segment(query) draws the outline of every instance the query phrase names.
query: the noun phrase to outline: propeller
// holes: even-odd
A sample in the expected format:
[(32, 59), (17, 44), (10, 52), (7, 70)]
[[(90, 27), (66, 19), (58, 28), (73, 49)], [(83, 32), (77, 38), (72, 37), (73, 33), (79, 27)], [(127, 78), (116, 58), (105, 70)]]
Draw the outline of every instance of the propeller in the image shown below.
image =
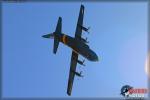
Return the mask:
[(86, 43), (89, 43), (87, 36), (85, 40), (86, 40)]
[(88, 27), (86, 32), (89, 34), (90, 32), (89, 33), (90, 27)]

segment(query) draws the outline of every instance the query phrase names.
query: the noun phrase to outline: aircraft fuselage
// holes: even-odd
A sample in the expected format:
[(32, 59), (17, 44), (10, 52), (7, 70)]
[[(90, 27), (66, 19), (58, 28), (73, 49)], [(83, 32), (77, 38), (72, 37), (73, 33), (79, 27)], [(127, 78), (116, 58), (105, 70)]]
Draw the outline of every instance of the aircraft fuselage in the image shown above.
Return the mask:
[(61, 33), (62, 34), (58, 33), (60, 34), (54, 34), (58, 36), (55, 37), (58, 37), (59, 41), (71, 48), (73, 49), (71, 50), (75, 50), (73, 51), (81, 55), (91, 61), (98, 61), (98, 57), (95, 52), (90, 49), (88, 45), (81, 40), (76, 38), (74, 38), (65, 34)]

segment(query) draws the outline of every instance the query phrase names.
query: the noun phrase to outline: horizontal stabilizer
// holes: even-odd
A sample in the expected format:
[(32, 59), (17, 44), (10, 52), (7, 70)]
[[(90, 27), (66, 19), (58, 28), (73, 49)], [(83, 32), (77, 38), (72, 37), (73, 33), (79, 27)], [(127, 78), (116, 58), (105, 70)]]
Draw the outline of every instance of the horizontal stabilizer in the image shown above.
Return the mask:
[(55, 36), (54, 38), (54, 42), (53, 53), (56, 54), (59, 43), (59, 41)]
[(54, 33), (54, 42), (53, 53), (56, 54), (59, 43), (60, 39), (59, 41), (59, 33), (60, 35), (62, 28), (61, 30), (62, 26), (62, 18), (60, 16), (57, 23), (56, 29)]

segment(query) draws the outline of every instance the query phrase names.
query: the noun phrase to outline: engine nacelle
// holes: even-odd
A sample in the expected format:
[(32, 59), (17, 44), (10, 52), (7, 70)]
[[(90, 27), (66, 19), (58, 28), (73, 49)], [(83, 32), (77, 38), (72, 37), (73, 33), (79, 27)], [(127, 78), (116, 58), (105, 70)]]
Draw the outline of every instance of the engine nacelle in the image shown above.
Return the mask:
[(88, 42), (86, 37), (86, 39), (82, 38), (81, 40), (85, 43), (89, 43), (89, 40)]
[(84, 59), (83, 61), (77, 60), (77, 62), (81, 65), (85, 66), (84, 62), (86, 61)]
[(80, 73), (75, 71), (73, 71), (75, 75), (77, 75), (79, 77), (83, 77), (82, 72), (82, 70)]
[(81, 30), (85, 30), (84, 31), (89, 33), (89, 31), (87, 31), (91, 28), (89, 27), (87, 28), (81, 25), (78, 25), (83, 29)]

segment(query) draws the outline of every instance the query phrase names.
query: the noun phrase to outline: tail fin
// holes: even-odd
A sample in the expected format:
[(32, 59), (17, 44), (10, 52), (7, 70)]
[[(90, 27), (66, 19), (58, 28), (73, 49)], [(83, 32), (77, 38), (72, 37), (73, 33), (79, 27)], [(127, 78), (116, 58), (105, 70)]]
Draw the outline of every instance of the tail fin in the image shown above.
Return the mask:
[(61, 27), (62, 29), (62, 19), (63, 18), (59, 17), (55, 31), (55, 32), (48, 34), (42, 36), (42, 37), (47, 38), (54, 38), (54, 44), (53, 49), (53, 53), (56, 54), (59, 43), (60, 39), (60, 35), (62, 30)]
[(47, 34), (42, 36), (44, 38), (54, 38), (54, 34), (52, 32), (51, 34)]
[(57, 23), (56, 29), (54, 33), (54, 42), (53, 53), (56, 54), (59, 43), (60, 39), (59, 41), (59, 34), (61, 33), (62, 29), (62, 18), (60, 16)]

